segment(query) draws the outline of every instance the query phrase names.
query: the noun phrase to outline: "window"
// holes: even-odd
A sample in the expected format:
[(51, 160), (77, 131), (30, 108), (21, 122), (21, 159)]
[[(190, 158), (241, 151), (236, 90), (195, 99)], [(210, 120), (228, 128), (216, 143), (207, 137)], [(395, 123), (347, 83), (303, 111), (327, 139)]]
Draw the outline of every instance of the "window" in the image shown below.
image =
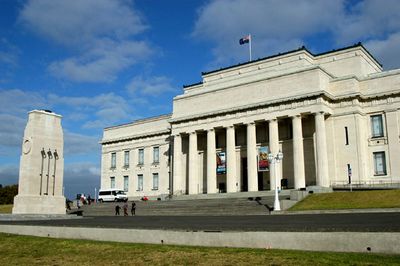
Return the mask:
[(159, 180), (159, 178), (158, 173), (153, 173), (153, 190), (158, 190)]
[(374, 115), (372, 116), (371, 117), (372, 135), (373, 138), (379, 137), (383, 137), (384, 135), (383, 128), (382, 115)]
[(349, 145), (348, 131), (348, 127), (345, 127), (345, 145)]
[(124, 167), (127, 168), (129, 167), (129, 151), (125, 151), (124, 154)]
[(377, 175), (386, 175), (386, 165), (385, 152), (375, 152), (373, 153), (374, 161), (374, 174)]
[(139, 191), (143, 191), (143, 174), (138, 174), (138, 179), (137, 190)]
[(144, 149), (139, 149), (138, 152), (138, 163), (139, 165), (143, 165), (144, 163)]
[(127, 192), (128, 191), (129, 183), (129, 176), (124, 176), (124, 191)]
[(115, 177), (110, 177), (110, 188), (115, 188)]
[(116, 153), (114, 152), (115, 153), (111, 153), (111, 168), (116, 168)]
[(159, 147), (153, 147), (153, 163), (159, 163)]

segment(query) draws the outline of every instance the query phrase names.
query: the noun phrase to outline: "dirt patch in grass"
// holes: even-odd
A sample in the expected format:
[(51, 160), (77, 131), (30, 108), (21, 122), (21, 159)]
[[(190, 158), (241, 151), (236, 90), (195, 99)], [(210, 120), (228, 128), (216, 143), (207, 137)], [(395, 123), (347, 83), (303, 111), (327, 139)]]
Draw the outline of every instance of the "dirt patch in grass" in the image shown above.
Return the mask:
[(298, 265), (400, 265), (400, 256), (379, 254), (353, 253), (314, 252), (262, 249), (228, 248), (200, 247), (136, 244), (74, 240), (56, 239), (0, 234), (0, 265), (7, 265), (125, 265)]
[(377, 208), (400, 208), (400, 190), (379, 190), (375, 191), (367, 191), (345, 192), (338, 192), (319, 194), (312, 194), (291, 208), (289, 210), (318, 210), (341, 209), (354, 209)]
[(4, 205), (0, 205), (0, 213), (11, 213), (12, 211), (12, 209), (13, 205), (11, 204), (8, 204)]

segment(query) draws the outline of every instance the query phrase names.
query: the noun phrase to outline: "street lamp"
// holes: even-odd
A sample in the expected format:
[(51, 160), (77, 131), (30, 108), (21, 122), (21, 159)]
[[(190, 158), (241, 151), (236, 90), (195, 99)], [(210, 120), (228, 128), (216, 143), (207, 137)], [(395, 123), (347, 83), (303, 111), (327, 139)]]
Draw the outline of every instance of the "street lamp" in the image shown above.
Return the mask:
[(277, 164), (283, 159), (283, 153), (280, 151), (275, 155), (271, 153), (268, 154), (268, 159), (269, 163), (273, 165), (275, 172), (274, 170), (275, 176), (275, 194), (274, 209), (275, 211), (279, 211), (281, 210), (280, 205), (278, 191), (279, 187), (278, 184)]

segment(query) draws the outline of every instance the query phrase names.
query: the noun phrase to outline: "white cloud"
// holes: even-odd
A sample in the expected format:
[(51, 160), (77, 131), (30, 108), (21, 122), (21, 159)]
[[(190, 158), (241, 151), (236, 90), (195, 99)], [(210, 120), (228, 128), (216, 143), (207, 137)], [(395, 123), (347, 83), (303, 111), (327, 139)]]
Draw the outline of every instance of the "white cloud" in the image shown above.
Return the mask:
[(89, 136), (64, 130), (64, 153), (66, 156), (70, 156), (82, 154), (100, 154), (101, 150), (100, 149), (99, 138), (94, 136)]
[(158, 96), (164, 93), (171, 92), (177, 92), (176, 88), (173, 87), (171, 83), (171, 79), (164, 76), (157, 76), (149, 77), (145, 78), (141, 76), (138, 76), (131, 80), (131, 82), (126, 86), (127, 92), (133, 96), (137, 96), (137, 94), (149, 96)]
[(98, 42), (91, 48), (85, 54), (59, 61), (51, 63), (49, 67), (50, 72), (55, 76), (62, 78), (80, 82), (108, 82), (112, 81), (116, 78), (116, 74), (124, 69), (145, 58), (151, 54), (151, 50), (147, 44), (143, 42), (127, 41), (121, 41), (103, 40)]
[(369, 49), (379, 62), (383, 63), (384, 68), (387, 69), (397, 68), (400, 67), (399, 63), (400, 57), (400, 31), (396, 33), (391, 35), (387, 39), (381, 40), (372, 40), (365, 43), (366, 48)]
[[(399, 66), (400, 54), (396, 45), (398, 36), (400, 32), (400, 6), (397, 0), (367, 0), (355, 2), (342, 0), (328, 1), (302, 0), (295, 1), (251, 0), (222, 0), (208, 2), (199, 11), (192, 35), (196, 39), (210, 42), (213, 46), (214, 60), (210, 66), (213, 67), (246, 61), (248, 57), (247, 47), (239, 46), (238, 39), (251, 32), (253, 39), (253, 58), (261, 57), (298, 48), (306, 42), (309, 37), (326, 36), (332, 39), (335, 48), (351, 45), (360, 41), (365, 43), (372, 53), (377, 55), (385, 66), (392, 67)], [(387, 51), (383, 47), (393, 49)]]
[(146, 58), (152, 53), (152, 49), (147, 42), (132, 39), (147, 28), (142, 15), (134, 8), (133, 1), (121, 0), (94, 0), (78, 1), (44, 0), (35, 1), (31, 0), (24, 5), (19, 17), (19, 21), (34, 32), (76, 51), (74, 56), (53, 62), (49, 66), (50, 73), (60, 78), (80, 82), (101, 82), (114, 80), (117, 74), (132, 65)]
[(140, 13), (133, 8), (131, 1), (117, 0), (94, 0), (76, 1), (54, 0), (29, 0), (24, 6), (20, 14), (19, 20), (29, 28), (34, 31), (50, 39), (65, 45), (88, 45), (100, 38), (108, 37), (109, 38), (123, 39), (131, 35), (138, 34), (147, 28)]
[(215, 60), (218, 63), (237, 62), (238, 60), (247, 58), (246, 48), (239, 46), (238, 40), (246, 34), (251, 33), (254, 40), (253, 44), (256, 56), (265, 56), (266, 53), (271, 54), (287, 49), (295, 49), (303, 43), (302, 38), (311, 34), (328, 30), (337, 19), (341, 12), (343, 1), (324, 1), (302, 0), (294, 2), (293, 1), (239, 0), (223, 0), (219, 1), (212, 1), (199, 10), (199, 14), (193, 31), (192, 36), (198, 39), (214, 42), (215, 46), (214, 50)]

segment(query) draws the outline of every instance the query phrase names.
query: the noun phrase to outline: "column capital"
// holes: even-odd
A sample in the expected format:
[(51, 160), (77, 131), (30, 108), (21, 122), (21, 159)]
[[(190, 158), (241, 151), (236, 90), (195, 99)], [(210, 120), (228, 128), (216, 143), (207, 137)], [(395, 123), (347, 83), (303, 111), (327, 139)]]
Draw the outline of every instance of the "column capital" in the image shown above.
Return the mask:
[(324, 115), (327, 113), (324, 111), (317, 111), (313, 113), (316, 115)]
[(213, 128), (209, 128), (205, 130), (208, 132), (212, 132), (216, 130)]
[(278, 118), (271, 118), (266, 120), (269, 122), (277, 122), (278, 120)]
[(192, 131), (188, 132), (188, 135), (193, 135), (197, 134), (196, 131)]
[(295, 114), (291, 116), (292, 119), (297, 118), (302, 118), (302, 114)]
[(255, 121), (249, 121), (251, 122), (247, 122), (246, 125), (255, 125)]
[(236, 127), (233, 125), (233, 124), (231, 125), (229, 125), (224, 128), (229, 129)]
[(173, 136), (174, 138), (179, 137), (181, 137), (181, 133), (174, 133)]

